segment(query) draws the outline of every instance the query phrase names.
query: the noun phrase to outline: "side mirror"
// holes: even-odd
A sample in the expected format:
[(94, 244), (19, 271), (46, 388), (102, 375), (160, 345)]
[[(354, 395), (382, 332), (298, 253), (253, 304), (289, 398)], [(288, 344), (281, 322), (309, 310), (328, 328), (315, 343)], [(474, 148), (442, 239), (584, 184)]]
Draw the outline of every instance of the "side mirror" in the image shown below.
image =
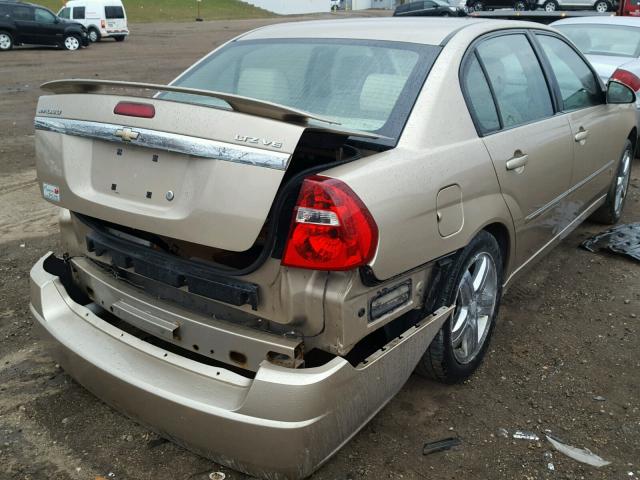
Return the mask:
[(636, 95), (634, 91), (629, 87), (615, 80), (610, 80), (607, 85), (606, 100), (608, 104), (630, 104), (636, 102)]

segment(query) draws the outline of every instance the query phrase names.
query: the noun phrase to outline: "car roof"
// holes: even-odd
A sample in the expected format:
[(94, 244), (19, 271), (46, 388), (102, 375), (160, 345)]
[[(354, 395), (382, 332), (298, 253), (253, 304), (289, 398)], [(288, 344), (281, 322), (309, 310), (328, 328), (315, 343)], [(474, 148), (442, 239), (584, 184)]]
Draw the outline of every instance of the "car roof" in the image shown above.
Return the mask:
[(640, 19), (632, 17), (620, 16), (591, 16), (589, 17), (579, 17), (562, 19), (550, 24), (550, 26), (555, 27), (560, 25), (577, 24), (591, 24), (614, 25), (628, 26), (640, 28)]
[(490, 31), (502, 28), (532, 28), (543, 29), (547, 27), (536, 23), (508, 20), (492, 20), (472, 18), (424, 17), (380, 17), (370, 18), (305, 21), (301, 22), (282, 23), (259, 28), (242, 36), (239, 40), (248, 40), (286, 38), (329, 38), (395, 41), (435, 45), (440, 45), (457, 33), (471, 26), (475, 26), (475, 30)]

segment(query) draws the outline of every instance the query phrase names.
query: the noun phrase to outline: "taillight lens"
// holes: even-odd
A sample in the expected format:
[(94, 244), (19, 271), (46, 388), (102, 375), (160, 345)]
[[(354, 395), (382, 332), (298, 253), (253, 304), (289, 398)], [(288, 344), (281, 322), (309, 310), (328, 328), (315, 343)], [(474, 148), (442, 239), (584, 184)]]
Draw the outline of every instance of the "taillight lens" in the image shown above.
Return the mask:
[(132, 102), (119, 102), (114, 109), (114, 114), (136, 117), (147, 118), (154, 118), (155, 114), (155, 109), (153, 105), (149, 104), (140, 103)]
[(611, 78), (623, 84), (628, 86), (636, 92), (640, 89), (640, 78), (634, 74), (626, 70), (618, 68), (613, 74)]
[(282, 262), (286, 266), (319, 270), (347, 270), (364, 265), (372, 259), (376, 251), (378, 239), (378, 229), (370, 213), (358, 196), (344, 183), (338, 180), (317, 175), (306, 178), (303, 182), (296, 206)]
[(105, 20), (101, 20), (101, 28), (104, 29), (106, 28), (106, 24)]

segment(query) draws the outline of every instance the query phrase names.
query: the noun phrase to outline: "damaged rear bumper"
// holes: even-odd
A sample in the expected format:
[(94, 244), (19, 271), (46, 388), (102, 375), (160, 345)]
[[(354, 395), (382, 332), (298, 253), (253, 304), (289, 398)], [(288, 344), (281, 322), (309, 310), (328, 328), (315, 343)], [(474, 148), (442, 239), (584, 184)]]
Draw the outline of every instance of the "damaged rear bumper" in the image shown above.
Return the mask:
[(263, 362), (252, 380), (229, 370), (200, 363), (152, 345), (119, 329), (95, 315), (92, 310), (73, 301), (58, 277), (47, 272), (43, 265), (48, 254), (35, 264), (31, 271), (31, 310), (56, 359), (71, 376), (105, 402), (177, 443), (226, 466), (263, 478), (274, 479), (304, 478), (313, 472), (346, 442), (393, 397), (406, 381), (426, 348), (450, 313), (452, 308), (442, 308), (407, 331), (355, 367), (339, 356), (322, 366), (305, 369), (291, 369)]

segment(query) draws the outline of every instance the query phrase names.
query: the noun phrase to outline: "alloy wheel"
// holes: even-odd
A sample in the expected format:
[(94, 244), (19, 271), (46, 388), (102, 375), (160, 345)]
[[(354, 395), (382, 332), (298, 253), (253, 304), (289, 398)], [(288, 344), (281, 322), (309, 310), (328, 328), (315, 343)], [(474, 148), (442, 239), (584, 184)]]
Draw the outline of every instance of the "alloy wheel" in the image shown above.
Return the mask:
[(607, 3), (603, 2), (598, 2), (595, 8), (597, 12), (601, 13), (605, 13), (608, 11), (608, 7)]
[(469, 263), (462, 277), (458, 287), (455, 310), (450, 323), (451, 327), (451, 345), (455, 359), (463, 365), (472, 362), (481, 351), (489, 333), (497, 304), (498, 285), (497, 280), (497, 270), (493, 259), (487, 252), (479, 252)]
[(4, 33), (0, 33), (0, 50), (7, 50), (11, 48), (12, 43), (11, 39), (9, 35)]
[(545, 3), (544, 10), (548, 12), (552, 12), (556, 11), (556, 7), (555, 3), (551, 2), (550, 2), (546, 4)]
[(72, 51), (76, 50), (80, 47), (80, 43), (76, 37), (72, 36), (68, 36), (64, 41), (65, 48)]
[(618, 175), (616, 179), (616, 183), (614, 207), (616, 216), (620, 215), (628, 189), (630, 178), (631, 154), (630, 150), (626, 150), (621, 161), (621, 163)]
[(93, 43), (97, 42), (98, 38), (98, 35), (97, 31), (92, 29), (88, 32), (88, 36), (89, 40)]

